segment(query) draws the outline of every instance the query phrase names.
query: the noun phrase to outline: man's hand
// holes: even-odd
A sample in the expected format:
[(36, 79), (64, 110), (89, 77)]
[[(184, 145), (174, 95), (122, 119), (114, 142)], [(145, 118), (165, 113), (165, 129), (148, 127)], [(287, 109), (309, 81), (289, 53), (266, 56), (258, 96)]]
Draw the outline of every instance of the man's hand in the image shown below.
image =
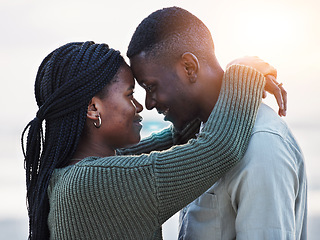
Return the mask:
[(248, 66), (249, 66), (255, 69), (260, 72), (264, 75), (266, 79), (266, 83), (265, 88), (263, 94), (263, 98), (265, 98), (267, 94), (265, 93), (268, 92), (274, 95), (276, 99), (277, 103), (279, 107), (279, 111), (278, 112), (279, 116), (286, 116), (287, 104), (287, 93), (285, 89), (283, 87), (281, 82), (280, 84), (276, 81), (277, 75), (277, 70), (272, 66), (266, 62), (257, 57), (253, 56), (247, 56), (245, 57), (236, 59), (231, 62), (227, 65), (227, 68), (232, 65), (237, 64)]

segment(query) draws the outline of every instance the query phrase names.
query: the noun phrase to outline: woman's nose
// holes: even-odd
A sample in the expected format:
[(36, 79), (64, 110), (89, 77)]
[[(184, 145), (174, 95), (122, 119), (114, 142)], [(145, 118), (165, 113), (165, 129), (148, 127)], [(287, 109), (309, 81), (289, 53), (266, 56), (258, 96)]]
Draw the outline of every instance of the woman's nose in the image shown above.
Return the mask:
[(139, 113), (143, 110), (143, 106), (134, 98), (134, 100), (133, 100), (136, 107), (137, 114), (138, 113)]

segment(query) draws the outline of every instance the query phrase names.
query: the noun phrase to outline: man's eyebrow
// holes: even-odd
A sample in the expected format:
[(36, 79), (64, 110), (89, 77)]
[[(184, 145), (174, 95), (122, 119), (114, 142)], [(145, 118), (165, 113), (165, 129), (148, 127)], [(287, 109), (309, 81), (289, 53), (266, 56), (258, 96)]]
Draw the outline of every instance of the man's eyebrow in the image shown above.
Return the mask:
[(126, 90), (130, 90), (136, 88), (134, 87), (136, 86), (132, 85)]

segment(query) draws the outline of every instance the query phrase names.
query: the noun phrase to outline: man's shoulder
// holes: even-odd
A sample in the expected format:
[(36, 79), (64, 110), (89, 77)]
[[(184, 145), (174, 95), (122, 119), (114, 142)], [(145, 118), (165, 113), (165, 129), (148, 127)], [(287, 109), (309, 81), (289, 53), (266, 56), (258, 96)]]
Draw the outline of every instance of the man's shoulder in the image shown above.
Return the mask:
[[(276, 112), (271, 108), (267, 105), (262, 103), (259, 109), (254, 127), (251, 134), (251, 140), (248, 145), (252, 144), (254, 138), (255, 142), (259, 139), (263, 140), (264, 137), (271, 136), (282, 139), (282, 142), (288, 144), (293, 148), (299, 153), (302, 154), (301, 150), (297, 141), (293, 133), (287, 124), (284, 119), (280, 118)], [(272, 137), (271, 141), (274, 139)]]
[(303, 162), (303, 156), (298, 144), (288, 126), (277, 114), (273, 109), (266, 105), (262, 104), (259, 111), (247, 150), (242, 160), (231, 170), (224, 176), (231, 181), (234, 177), (238, 177), (241, 173), (249, 173), (254, 175), (262, 170), (270, 172), (274, 172), (280, 165), (294, 164), (293, 165)]
[(270, 107), (266, 104), (262, 103), (259, 109), (254, 127), (253, 128), (252, 135), (257, 133), (259, 132), (272, 133), (282, 135), (286, 135), (289, 130), (289, 128), (285, 121), (279, 117), (275, 111)]

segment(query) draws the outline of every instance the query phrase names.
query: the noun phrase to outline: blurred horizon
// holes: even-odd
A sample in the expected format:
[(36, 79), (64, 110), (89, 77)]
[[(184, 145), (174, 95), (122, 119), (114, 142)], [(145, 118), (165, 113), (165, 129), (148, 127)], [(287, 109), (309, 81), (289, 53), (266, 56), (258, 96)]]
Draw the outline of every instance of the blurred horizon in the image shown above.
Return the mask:
[[(98, 43), (106, 42), (112, 48), (119, 49), (124, 57), (132, 34), (142, 19), (155, 10), (170, 6), (178, 6), (186, 9), (201, 19), (211, 31), (215, 45), (216, 55), (223, 68), (233, 59), (247, 55), (257, 56), (273, 65), (278, 71), (278, 82), (282, 82), (288, 93), (288, 111), (285, 120), (296, 137), (305, 155), (309, 187), (309, 239), (316, 239), (320, 234), (320, 176), (317, 170), (320, 168), (319, 153), (320, 115), (318, 91), (320, 84), (318, 73), (320, 61), (320, 29), (318, 25), (320, 21), (320, 2), (316, 0), (245, 0), (241, 1), (233, 0), (200, 0), (196, 2), (189, 0), (166, 0), (151, 2), (146, 0), (128, 1), (112, 1), (94, 0), (90, 1), (76, 0), (50, 2), (37, 0), (1, 0), (0, 5), (0, 31), (2, 35), (0, 39), (0, 61), (1, 67), (0, 76), (1, 80), (0, 97), (2, 109), (0, 121), (0, 158), (4, 166), (0, 170), (0, 239), (26, 239), (28, 228), (25, 195), (25, 179), (20, 139), (22, 130), (36, 114), (36, 105), (34, 97), (34, 82), (37, 70), (44, 57), (56, 48), (68, 42), (93, 40)], [(145, 136), (168, 125), (157, 112), (143, 110), (144, 123), (143, 135)], [(177, 219), (176, 216), (165, 225), (164, 240), (176, 238)], [(136, 84), (136, 98), (144, 105), (144, 91)], [(277, 107), (273, 96), (269, 96), (263, 101), (277, 111)]]

